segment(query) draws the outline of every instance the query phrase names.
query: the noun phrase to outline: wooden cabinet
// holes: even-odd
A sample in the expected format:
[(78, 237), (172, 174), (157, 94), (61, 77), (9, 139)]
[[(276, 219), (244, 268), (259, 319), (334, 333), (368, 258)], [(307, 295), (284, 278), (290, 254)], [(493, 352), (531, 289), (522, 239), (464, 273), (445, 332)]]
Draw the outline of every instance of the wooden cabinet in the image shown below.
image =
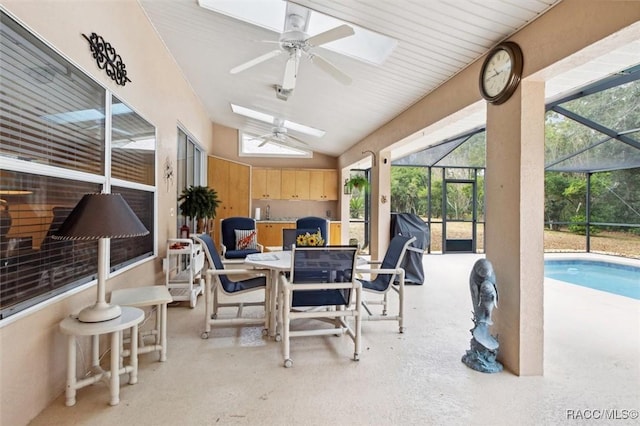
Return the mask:
[(341, 223), (339, 222), (331, 222), (330, 224), (329, 237), (329, 244), (332, 245), (342, 245), (341, 227)]
[(337, 171), (333, 170), (310, 170), (309, 193), (310, 193), (309, 200), (329, 201), (338, 199)]
[(277, 247), (282, 247), (283, 242), (282, 239), (282, 229), (295, 229), (295, 222), (257, 222), (258, 238), (258, 243), (266, 247), (272, 246)]
[(253, 168), (252, 173), (252, 199), (281, 199), (281, 169), (259, 168)]
[(219, 243), (220, 220), (228, 217), (239, 216), (249, 216), (249, 210), (250, 200), (249, 196), (250, 178), (250, 167), (247, 165), (212, 156), (208, 156), (207, 185), (217, 191), (220, 203), (217, 209), (216, 216), (214, 221), (213, 236), (215, 242)]
[(338, 174), (337, 170), (321, 169), (254, 168), (252, 172), (251, 183), (251, 199), (293, 200), (338, 201)]
[(281, 169), (281, 199), (292, 200), (309, 200), (309, 192), (310, 172), (309, 170), (287, 169)]

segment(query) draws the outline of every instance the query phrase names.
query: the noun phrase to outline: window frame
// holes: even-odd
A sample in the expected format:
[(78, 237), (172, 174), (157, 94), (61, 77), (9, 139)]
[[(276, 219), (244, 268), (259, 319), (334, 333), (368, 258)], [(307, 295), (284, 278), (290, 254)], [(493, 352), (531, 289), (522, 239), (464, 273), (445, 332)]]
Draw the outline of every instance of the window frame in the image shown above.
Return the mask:
[[(61, 166), (52, 166), (40, 161), (34, 161), (17, 158), (14, 154), (0, 152), (0, 169), (19, 175), (30, 174), (45, 177), (69, 180), (73, 182), (94, 184), (105, 192), (111, 192), (111, 187), (120, 187), (150, 195), (152, 208), (151, 219), (153, 224), (149, 229), (151, 236), (151, 245), (148, 251), (143, 247), (144, 253), (128, 258), (116, 265), (109, 265), (107, 279), (117, 276), (141, 264), (156, 258), (158, 253), (158, 183), (157, 179), (158, 161), (158, 127), (129, 105), (120, 94), (115, 93), (95, 79), (70, 59), (11, 14), (0, 7), (0, 12), (3, 16), (3, 28), (6, 21), (13, 21), (24, 33), (23, 38), (44, 57), (53, 60), (60, 60), (70, 67), (70, 71), (90, 81), (93, 88), (103, 92), (99, 95), (104, 98), (104, 121), (102, 129), (104, 134), (100, 143), (105, 152), (102, 161), (102, 169), (99, 173), (87, 172)], [(153, 163), (150, 167), (152, 175), (152, 184), (111, 177), (112, 139), (112, 113), (111, 108), (114, 98), (129, 108), (133, 114), (153, 128), (154, 142)], [(55, 288), (48, 291), (40, 292), (5, 306), (0, 306), (0, 328), (14, 321), (97, 284), (97, 275), (91, 273), (78, 279), (67, 282), (61, 280)], [(49, 203), (28, 200), (22, 204), (35, 206)], [(43, 263), (35, 273), (42, 274), (50, 264)], [(46, 189), (41, 196), (45, 201), (50, 197)], [(34, 148), (46, 140), (36, 141), (32, 143)], [(17, 122), (20, 123), (24, 116), (18, 116)], [(58, 153), (54, 151), (49, 156), (53, 157)], [(20, 70), (13, 75), (18, 76), (20, 72), (27, 72)], [(7, 88), (13, 83), (8, 81)]]

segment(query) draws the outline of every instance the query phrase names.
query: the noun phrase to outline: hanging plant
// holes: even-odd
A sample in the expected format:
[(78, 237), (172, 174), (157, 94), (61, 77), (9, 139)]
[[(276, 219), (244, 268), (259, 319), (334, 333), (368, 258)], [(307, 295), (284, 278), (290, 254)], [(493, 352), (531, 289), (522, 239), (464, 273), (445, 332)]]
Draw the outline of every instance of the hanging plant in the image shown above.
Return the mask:
[(365, 176), (360, 174), (355, 174), (357, 175), (353, 175), (347, 180), (347, 184), (350, 189), (353, 190), (354, 188), (359, 190), (360, 191), (366, 190), (369, 186), (369, 182)]
[(207, 225), (209, 220), (215, 218), (216, 214), (216, 210), (220, 203), (217, 193), (214, 189), (204, 186), (192, 186), (184, 189), (181, 195), (178, 199), (180, 212), (184, 216), (189, 218), (198, 220), (198, 233), (204, 232), (203, 228)]

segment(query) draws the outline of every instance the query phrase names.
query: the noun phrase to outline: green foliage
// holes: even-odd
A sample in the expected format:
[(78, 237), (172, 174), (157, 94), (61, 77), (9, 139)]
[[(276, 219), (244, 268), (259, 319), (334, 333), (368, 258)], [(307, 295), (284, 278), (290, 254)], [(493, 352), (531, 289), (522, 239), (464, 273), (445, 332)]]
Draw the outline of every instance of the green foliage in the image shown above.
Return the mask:
[(357, 190), (358, 192), (362, 192), (366, 191), (369, 187), (369, 182), (366, 177), (362, 174), (354, 174), (348, 179), (346, 183), (351, 191)]
[(217, 196), (217, 192), (211, 188), (204, 186), (192, 186), (184, 189), (180, 197), (178, 198), (181, 215), (191, 218), (206, 219), (210, 219), (215, 218), (216, 210), (219, 205), (220, 201)]
[(428, 188), (427, 169), (423, 167), (406, 167), (391, 167), (391, 211), (400, 212), (412, 213), (423, 216), (427, 216), (427, 200)]
[[(570, 220), (571, 223), (568, 228), (570, 232), (581, 235), (586, 235), (586, 217), (583, 215), (574, 215)], [(590, 235), (595, 235), (599, 233), (599, 229), (594, 226), (590, 226), (589, 229)]]
[(350, 218), (355, 219), (359, 219), (364, 217), (364, 199), (361, 195), (354, 197), (352, 196), (349, 203), (350, 211)]

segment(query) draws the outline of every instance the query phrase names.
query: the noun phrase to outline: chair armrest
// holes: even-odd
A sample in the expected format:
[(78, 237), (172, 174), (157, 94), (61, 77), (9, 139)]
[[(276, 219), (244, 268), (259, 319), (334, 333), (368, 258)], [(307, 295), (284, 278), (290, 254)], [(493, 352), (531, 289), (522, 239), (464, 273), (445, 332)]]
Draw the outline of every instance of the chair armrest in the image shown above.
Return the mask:
[(224, 256), (227, 250), (225, 245), (224, 244), (220, 244), (221, 254), (224, 258)]
[(260, 252), (264, 252), (264, 246), (261, 244), (257, 243), (257, 247)]
[(270, 269), (225, 269), (221, 270), (215, 269), (209, 269), (205, 272), (210, 276), (219, 275), (257, 275), (255, 276), (267, 275), (270, 273)]
[(357, 267), (356, 269), (356, 273), (363, 273), (384, 274), (396, 274), (402, 273), (400, 272), (404, 270), (402, 268), (392, 269), (381, 269), (361, 268)]
[(245, 264), (244, 259), (221, 259), (223, 265), (232, 265)]

